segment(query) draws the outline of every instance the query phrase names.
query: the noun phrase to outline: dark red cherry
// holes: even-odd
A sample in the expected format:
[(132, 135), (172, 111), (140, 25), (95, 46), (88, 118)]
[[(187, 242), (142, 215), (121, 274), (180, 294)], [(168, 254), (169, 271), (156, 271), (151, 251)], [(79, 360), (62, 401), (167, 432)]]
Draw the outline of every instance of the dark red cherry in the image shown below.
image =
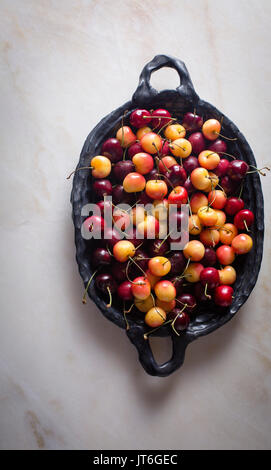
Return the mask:
[(120, 161), (116, 163), (116, 164), (113, 168), (113, 173), (118, 183), (122, 183), (124, 179), (127, 175), (128, 174), (135, 171), (135, 168), (133, 163), (129, 160), (123, 160), (125, 161)]
[[(140, 248), (138, 248), (134, 257), (133, 258), (133, 259), (140, 267), (143, 271), (146, 271), (148, 268), (149, 255), (148, 254), (144, 249)], [(142, 271), (141, 272), (142, 274)]]
[(137, 109), (133, 111), (130, 116), (130, 124), (134, 127), (139, 128), (141, 127), (148, 126), (152, 120), (150, 112), (145, 109)]
[(102, 266), (106, 266), (111, 264), (111, 256), (108, 251), (105, 248), (99, 247), (92, 252), (91, 257), (91, 261), (94, 267)]
[(178, 231), (187, 229), (188, 225), (188, 217), (186, 213), (182, 211), (175, 211), (169, 214), (169, 231), (175, 230), (177, 228)]
[(138, 246), (143, 243), (143, 239), (137, 238), (137, 234), (136, 229), (135, 227), (131, 227), (127, 229), (125, 233), (127, 234), (127, 238), (125, 235), (125, 239), (132, 242), (136, 248)]
[(118, 204), (125, 204), (132, 205), (133, 200), (133, 196), (131, 193), (127, 193), (124, 189), (122, 185), (117, 185), (112, 188), (112, 200), (115, 205)]
[(150, 257), (162, 256), (166, 255), (164, 254), (169, 250), (169, 246), (167, 242), (159, 239), (154, 239), (156, 240), (150, 240), (148, 244), (148, 250)]
[(190, 142), (192, 146), (192, 153), (197, 155), (207, 148), (206, 141), (202, 133), (201, 132), (198, 132), (191, 134), (189, 138), (188, 139)]
[(187, 174), (191, 174), (192, 171), (200, 166), (198, 160), (198, 158), (194, 156), (190, 155), (188, 158), (184, 159), (183, 166)]
[(253, 212), (247, 209), (243, 209), (236, 214), (234, 218), (234, 225), (240, 230), (245, 230), (249, 227), (254, 223), (254, 216)]
[(112, 213), (112, 209), (113, 209), (111, 202), (112, 201), (106, 201), (103, 199), (97, 203), (97, 206), (100, 208), (101, 216), (104, 217), (105, 209), (107, 213), (108, 214)]
[(206, 267), (201, 271), (200, 276), (200, 282), (201, 282), (203, 286), (207, 286), (211, 290), (219, 286), (220, 280), (218, 270), (212, 267)]
[(198, 302), (205, 302), (211, 299), (209, 297), (211, 294), (209, 290), (205, 290), (205, 286), (202, 285), (201, 282), (198, 282), (194, 284), (194, 293), (195, 297)]
[(176, 290), (177, 295), (180, 295), (182, 293), (184, 281), (184, 278), (177, 275), (169, 279), (172, 283), (174, 286)]
[(234, 160), (230, 162), (228, 167), (227, 174), (232, 180), (239, 182), (244, 178), (246, 174), (249, 169), (249, 165), (245, 162), (241, 160)]
[(227, 214), (232, 216), (236, 214), (237, 212), (241, 211), (244, 207), (244, 201), (240, 198), (235, 197), (232, 197), (228, 198), (224, 209)]
[(94, 181), (92, 187), (94, 193), (96, 197), (100, 199), (104, 197), (106, 195), (111, 195), (112, 193), (112, 185), (110, 181), (106, 179), (97, 179), (95, 180)]
[[(169, 172), (167, 172), (169, 181), (171, 182), (174, 187), (177, 186), (183, 186), (183, 185), (187, 178), (187, 175), (185, 169), (181, 166), (177, 164), (176, 164), (171, 167)], [(165, 180), (166, 182), (168, 181), (166, 180)]]
[(200, 130), (203, 124), (203, 118), (200, 116), (191, 112), (189, 112), (184, 115), (182, 126), (183, 125), (188, 131), (195, 131)]
[(95, 284), (98, 289), (103, 292), (107, 292), (109, 287), (111, 293), (112, 293), (116, 292), (117, 288), (117, 285), (114, 279), (111, 274), (107, 273), (102, 273), (98, 275), (97, 275), (95, 279)]
[(174, 322), (174, 328), (178, 331), (182, 331), (186, 329), (188, 327), (190, 320), (188, 313), (187, 313), (181, 309), (179, 308), (174, 308), (168, 315), (169, 319), (175, 320), (173, 319), (177, 318), (176, 319)]
[(132, 288), (132, 284), (130, 281), (126, 280), (119, 285), (117, 291), (118, 297), (126, 301), (133, 300)]
[(106, 227), (104, 231), (103, 237), (101, 241), (101, 242), (103, 246), (107, 246), (107, 245), (111, 248), (120, 240), (122, 239), (120, 233), (113, 227), (114, 228)]
[(189, 195), (193, 193), (193, 192), (197, 190), (196, 189), (193, 185), (190, 179), (190, 177), (188, 177), (185, 182), (183, 186), (184, 186), (184, 187), (187, 191)]
[(230, 194), (234, 192), (237, 188), (238, 187), (238, 183), (230, 178), (228, 175), (226, 175), (222, 177), (220, 184), (222, 187), (226, 194)]
[[(126, 280), (127, 278), (127, 276), (126, 271), (128, 262), (122, 263), (114, 260), (111, 267), (111, 273), (114, 279), (118, 282), (122, 282)], [(129, 273), (129, 267), (128, 269), (128, 275)]]
[(145, 175), (144, 176), (146, 181), (159, 179), (159, 173), (157, 169), (155, 168), (153, 168), (150, 172)]
[(222, 153), (220, 154), (227, 152), (227, 145), (225, 141), (219, 138), (214, 141), (208, 146), (208, 150), (210, 150), (217, 153)]
[(151, 126), (152, 124), (153, 129), (158, 130), (162, 128), (164, 126), (171, 123), (171, 120), (168, 118), (171, 118), (171, 114), (165, 109), (158, 108), (160, 109), (157, 109), (152, 112), (152, 116), (156, 116), (152, 118)]
[(144, 151), (141, 146), (139, 142), (136, 142), (129, 147), (127, 152), (129, 159), (132, 159), (134, 155), (136, 155), (138, 153), (144, 152)]
[(103, 155), (110, 159), (112, 163), (116, 163), (118, 161), (122, 159), (123, 154), (123, 150), (119, 141), (115, 138), (109, 138), (103, 143), (102, 148), (102, 155)]
[(216, 264), (217, 258), (216, 253), (214, 249), (210, 247), (205, 247), (205, 252), (204, 257), (201, 259), (200, 263), (202, 264), (206, 267), (213, 266)]
[(176, 306), (177, 304), (178, 308), (182, 308), (185, 307), (185, 310), (189, 313), (191, 313), (196, 309), (197, 305), (195, 297), (192, 294), (188, 293), (181, 293), (176, 299)]
[(172, 254), (173, 255), (168, 256), (168, 258), (171, 264), (171, 269), (169, 274), (170, 276), (174, 276), (182, 273), (184, 270), (187, 263), (187, 261), (182, 252), (178, 251), (177, 251)]
[(226, 175), (227, 173), (228, 167), (230, 162), (226, 159), (224, 159), (222, 158), (217, 166), (213, 171), (218, 177), (222, 177)]

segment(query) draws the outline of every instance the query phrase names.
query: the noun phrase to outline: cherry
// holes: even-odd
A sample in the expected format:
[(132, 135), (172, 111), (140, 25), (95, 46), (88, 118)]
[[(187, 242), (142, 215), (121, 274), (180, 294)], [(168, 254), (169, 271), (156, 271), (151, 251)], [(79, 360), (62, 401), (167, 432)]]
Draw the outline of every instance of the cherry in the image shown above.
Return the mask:
[(113, 164), (122, 159), (123, 154), (123, 150), (119, 141), (115, 138), (109, 138), (103, 143), (102, 148), (101, 150), (103, 155), (110, 159), (110, 160)]
[(142, 248), (138, 248), (136, 251), (136, 253), (133, 259), (137, 264), (143, 271), (146, 271), (148, 267), (148, 263), (149, 257), (147, 252)]
[(114, 279), (118, 282), (122, 282), (126, 280), (127, 278), (126, 270), (127, 266), (127, 261), (126, 263), (122, 263), (115, 260), (113, 260), (111, 268), (111, 273)]
[(226, 159), (220, 159), (220, 161), (217, 166), (214, 170), (214, 172), (218, 177), (222, 177), (226, 175), (228, 170), (229, 164), (230, 162)]
[(207, 287), (207, 289), (200, 283), (202, 282), (196, 282), (194, 286), (194, 293), (195, 297), (198, 302), (205, 302), (209, 300), (210, 298), (210, 294)]
[[(92, 175), (95, 179), (96, 178), (102, 179), (107, 177), (111, 172), (111, 161), (107, 157), (99, 155), (92, 158), (91, 163), (90, 169), (92, 169)], [(85, 168), (89, 168), (87, 167), (82, 167)]]
[(215, 189), (208, 194), (208, 201), (212, 208), (221, 210), (222, 209), (224, 208), (227, 202), (227, 198), (225, 194), (222, 190), (217, 190)]
[(225, 285), (230, 285), (234, 283), (236, 279), (236, 273), (235, 269), (232, 266), (228, 265), (230, 266), (225, 266), (223, 269), (219, 270), (219, 272), (220, 284)]
[(127, 193), (124, 189), (122, 185), (117, 185), (112, 188), (112, 200), (114, 204), (121, 204), (119, 203), (125, 204), (132, 205), (133, 197), (134, 196), (130, 193)]
[(181, 308), (185, 307), (185, 308), (187, 311), (187, 313), (193, 313), (197, 306), (195, 297), (192, 294), (188, 293), (183, 293), (179, 295), (176, 300), (178, 305), (180, 309)]
[(142, 221), (137, 224), (137, 230), (138, 234), (142, 236), (142, 238), (148, 238), (152, 239), (159, 235), (159, 223), (158, 221), (153, 215), (147, 214), (143, 221)]
[(203, 124), (203, 118), (200, 116), (191, 112), (189, 112), (185, 114), (183, 120), (183, 126), (189, 131), (193, 131), (200, 130)]
[(130, 146), (130, 145), (136, 141), (136, 137), (131, 128), (127, 126), (121, 126), (117, 132), (116, 137), (119, 142), (120, 142), (121, 146), (125, 148)]
[(222, 187), (226, 194), (228, 194), (233, 193), (236, 189), (238, 185), (238, 183), (230, 178), (228, 175), (224, 175), (221, 180), (220, 185)]
[(152, 112), (152, 116), (156, 116), (154, 117), (152, 117), (152, 127), (157, 130), (160, 129), (168, 124), (170, 124), (171, 120), (171, 115), (166, 109), (162, 109), (161, 108), (157, 109)]
[(165, 257), (160, 256), (156, 256), (156, 257), (151, 258), (148, 263), (148, 267), (151, 273), (154, 275), (159, 277), (167, 275), (170, 272), (171, 268), (171, 264), (170, 260)]
[(192, 146), (189, 140), (182, 138), (178, 138), (169, 144), (169, 147), (172, 154), (176, 157), (186, 158), (191, 155), (192, 150)]
[(191, 283), (195, 283), (199, 281), (200, 279), (200, 274), (201, 272), (204, 268), (202, 264), (200, 263), (190, 263), (188, 267), (187, 269), (186, 267), (185, 273), (184, 275), (186, 280)]
[(209, 150), (203, 150), (199, 155), (198, 159), (200, 166), (207, 169), (208, 170), (214, 170), (218, 165), (220, 161), (220, 158), (218, 154)]
[(167, 251), (169, 250), (169, 246), (167, 242), (163, 240), (157, 239), (149, 241), (148, 246), (148, 250), (150, 257), (160, 256), (164, 256)]
[(92, 215), (85, 220), (83, 224), (85, 229), (90, 232), (91, 232), (94, 238), (99, 237), (102, 233), (106, 225), (104, 220), (103, 217), (94, 215)]
[[(238, 235), (232, 240), (232, 244), (231, 248), (233, 249), (236, 254), (245, 254), (249, 252), (252, 249), (253, 245), (253, 241), (251, 237), (247, 234), (243, 233)], [(229, 263), (225, 263), (227, 264), (231, 264), (230, 261)]]
[(152, 120), (150, 112), (145, 109), (137, 109), (133, 111), (130, 116), (130, 124), (134, 127), (139, 128), (145, 126), (147, 126), (151, 121)]
[(216, 288), (214, 294), (214, 300), (216, 305), (223, 307), (227, 307), (231, 305), (232, 303), (233, 293), (233, 289), (231, 286), (227, 285), (221, 285), (217, 287)]
[(218, 270), (212, 267), (206, 267), (201, 271), (200, 276), (200, 280), (203, 286), (207, 286), (208, 288), (212, 290), (218, 286), (219, 286), (220, 282), (219, 274)]
[(146, 314), (145, 319), (145, 323), (149, 326), (153, 328), (156, 328), (160, 326), (165, 322), (166, 318), (166, 313), (162, 308), (158, 307), (155, 306), (155, 307), (150, 308)]
[(174, 328), (178, 331), (182, 331), (186, 329), (187, 329), (188, 326), (190, 321), (189, 315), (186, 312), (179, 308), (175, 308), (169, 313), (169, 317), (173, 319), (174, 324)]
[(182, 252), (181, 251), (177, 251), (172, 254), (169, 257), (170, 265), (171, 263), (170, 275), (173, 276), (180, 274), (183, 272), (187, 263), (187, 261)]
[(142, 244), (142, 239), (137, 238), (137, 232), (135, 227), (131, 227), (126, 231), (127, 235), (127, 240), (131, 242), (132, 242), (135, 247), (140, 246), (138, 245)]
[(205, 247), (205, 252), (204, 256), (201, 261), (202, 265), (206, 267), (213, 266), (216, 264), (217, 258), (216, 253), (213, 249), (209, 247)]
[(106, 273), (102, 273), (98, 275), (97, 275), (95, 279), (95, 284), (97, 288), (98, 289), (102, 292), (106, 293), (106, 291), (109, 295), (109, 304), (106, 306), (110, 307), (112, 302), (112, 293), (116, 292), (117, 288), (117, 285), (114, 279), (111, 274)]
[(129, 227), (131, 223), (130, 216), (130, 214), (126, 211), (122, 210), (121, 208), (115, 207), (113, 211), (113, 216), (114, 228), (115, 228), (120, 231), (126, 231)]
[(111, 256), (107, 250), (101, 247), (97, 247), (92, 253), (91, 257), (91, 261), (94, 267), (102, 266), (106, 266), (111, 264)]
[(171, 141), (173, 141), (181, 137), (185, 137), (186, 133), (186, 131), (184, 127), (178, 123), (176, 124), (172, 124), (168, 125), (164, 131), (164, 134), (167, 139)]
[(146, 277), (144, 276), (139, 276), (133, 280), (132, 286), (132, 290), (133, 296), (139, 299), (143, 300), (147, 299), (150, 295), (151, 291), (151, 287), (150, 283)]
[(185, 278), (180, 276), (176, 275), (174, 277), (170, 278), (170, 280), (174, 286), (176, 290), (177, 295), (180, 295), (182, 291), (183, 287), (184, 279)]
[(187, 174), (191, 174), (192, 171), (200, 166), (198, 160), (198, 158), (194, 156), (190, 155), (189, 157), (185, 159), (183, 163), (183, 167), (185, 170)]
[(219, 233), (220, 241), (222, 244), (229, 245), (231, 244), (234, 237), (237, 236), (238, 232), (236, 226), (230, 223), (226, 223), (220, 228)]
[(153, 132), (151, 132), (146, 134), (140, 139), (140, 143), (143, 149), (146, 153), (155, 154), (160, 151), (162, 147), (162, 142), (163, 144), (161, 137), (157, 134)]
[(184, 185), (183, 185), (189, 195), (193, 193), (196, 189), (193, 185), (189, 176), (184, 183)]
[(183, 185), (187, 178), (187, 175), (185, 169), (181, 166), (177, 164), (174, 164), (174, 165), (170, 167), (170, 169), (168, 178), (170, 182), (171, 182), (173, 186), (183, 186)]
[(134, 256), (136, 251), (133, 243), (127, 240), (121, 240), (114, 244), (113, 251), (114, 256), (118, 262), (126, 262), (129, 258)]
[(245, 209), (243, 209), (236, 214), (234, 218), (234, 225), (238, 228), (236, 229), (243, 230), (248, 229), (254, 222), (254, 215), (252, 211)]
[(138, 153), (143, 152), (143, 150), (139, 142), (135, 142), (135, 143), (131, 145), (128, 149), (127, 153), (129, 158), (132, 159), (134, 155), (136, 155)]
[(123, 184), (124, 190), (129, 193), (139, 192), (143, 191), (146, 185), (146, 181), (143, 175), (139, 173), (135, 172), (131, 172), (124, 177)]
[(209, 145), (208, 146), (208, 150), (219, 153), (223, 153), (227, 152), (227, 145), (225, 141), (219, 138), (218, 138)]
[(169, 145), (167, 140), (163, 140), (162, 145), (160, 152), (160, 156), (165, 156), (169, 154), (170, 148), (169, 150)]
[(171, 156), (167, 155), (162, 158), (159, 161), (158, 168), (159, 166), (159, 172), (163, 174), (167, 174), (168, 172), (172, 167), (172, 166), (177, 164), (177, 162), (175, 158)]
[(132, 285), (133, 284), (129, 281), (124, 281), (118, 286), (117, 293), (118, 297), (126, 301), (133, 300)]
[(194, 187), (199, 190), (204, 191), (208, 189), (210, 184), (210, 176), (207, 169), (200, 167), (198, 167), (191, 172), (190, 178)]
[(216, 140), (219, 134), (221, 129), (221, 125), (219, 121), (215, 119), (207, 119), (209, 120), (205, 121), (202, 127), (202, 131), (204, 136), (209, 140)]
[(173, 229), (174, 230), (173, 234), (174, 233), (176, 228), (179, 231), (187, 227), (188, 220), (187, 219), (187, 214), (182, 211), (173, 211), (175, 212), (171, 212), (169, 216), (169, 227), (170, 233)]
[(229, 215), (233, 216), (234, 215), (238, 212), (242, 210), (244, 207), (244, 201), (240, 198), (234, 197), (230, 197), (229, 199), (228, 197), (225, 207), (225, 212)]
[(188, 194), (186, 190), (183, 186), (176, 186), (170, 193), (168, 197), (168, 203), (177, 205), (178, 209), (182, 204), (186, 204), (188, 200)]
[[(144, 175), (146, 181), (152, 180), (156, 180), (159, 179), (159, 173), (157, 169), (158, 168), (153, 168), (148, 174)], [(149, 198), (148, 197), (148, 202), (151, 202), (153, 201)], [(146, 192), (145, 195), (147, 198)], [(144, 204), (148, 203), (147, 202), (145, 203)]]
[(230, 162), (228, 167), (227, 174), (232, 180), (239, 182), (244, 178), (249, 169), (249, 165), (245, 162), (241, 160), (234, 160)]
[(117, 162), (113, 169), (113, 172), (114, 176), (118, 183), (122, 183), (124, 179), (127, 175), (135, 170), (134, 164), (129, 160), (123, 160), (125, 161), (121, 161)]
[(201, 260), (204, 256), (205, 252), (205, 249), (204, 244), (197, 240), (190, 240), (185, 246), (183, 250), (183, 253), (186, 259), (190, 259), (192, 261), (197, 262)]
[(221, 245), (216, 251), (216, 255), (219, 262), (220, 263), (223, 265), (231, 265), (235, 258), (235, 252), (232, 246), (225, 245)]
[(146, 184), (146, 192), (149, 197), (155, 200), (162, 200), (167, 195), (168, 189), (167, 185), (164, 181), (160, 180), (148, 180)]
[(169, 302), (176, 298), (176, 290), (174, 286), (169, 280), (163, 279), (156, 284), (154, 288), (155, 294), (159, 300), (166, 302)]
[(204, 137), (201, 132), (198, 132), (191, 134), (189, 138), (188, 139), (190, 143), (192, 146), (192, 152), (196, 154), (197, 155), (203, 151), (207, 147), (205, 138)]
[(93, 190), (94, 193), (97, 198), (102, 198), (106, 195), (111, 195), (112, 193), (112, 185), (110, 181), (106, 179), (100, 179), (94, 181), (92, 186)]
[(149, 154), (142, 152), (139, 153), (133, 156), (132, 160), (135, 167), (136, 172), (137, 172), (143, 175), (147, 174), (152, 170), (154, 166), (154, 162), (153, 157)]

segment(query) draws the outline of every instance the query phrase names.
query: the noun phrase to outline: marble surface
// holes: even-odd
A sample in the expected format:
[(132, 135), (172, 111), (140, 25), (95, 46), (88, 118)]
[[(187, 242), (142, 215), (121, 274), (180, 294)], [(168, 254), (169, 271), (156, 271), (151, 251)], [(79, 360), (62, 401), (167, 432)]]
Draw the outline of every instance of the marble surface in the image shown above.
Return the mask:
[[(138, 363), (136, 352), (122, 331), (103, 318), (91, 302), (81, 305), (82, 283), (77, 271), (69, 199), (71, 184), (65, 177), (75, 166), (86, 135), (101, 118), (130, 98), (137, 85), (139, 73), (146, 62), (158, 53), (169, 53), (185, 61), (199, 95), (225, 111), (245, 134), (254, 151), (259, 167), (270, 163), (269, 141), (271, 72), (269, 55), (271, 4), (269, 0), (199, 0), (192, 2), (188, 0), (157, 1), (87, 0), (1, 0), (1, 69), (1, 219), (1, 248), (0, 411), (0, 448), (5, 449), (147, 449), (265, 449), (270, 448), (271, 422), (271, 378), (270, 313), (271, 309), (270, 266), (270, 176), (262, 180), (266, 204), (266, 225), (265, 254), (258, 283), (248, 301), (231, 322), (213, 334), (199, 340), (188, 348), (184, 367), (173, 375), (164, 379), (147, 376)], [(152, 83), (159, 88), (177, 85), (178, 79), (173, 70), (167, 70), (153, 74)], [(152, 345), (160, 361), (170, 355), (168, 340), (156, 340)]]

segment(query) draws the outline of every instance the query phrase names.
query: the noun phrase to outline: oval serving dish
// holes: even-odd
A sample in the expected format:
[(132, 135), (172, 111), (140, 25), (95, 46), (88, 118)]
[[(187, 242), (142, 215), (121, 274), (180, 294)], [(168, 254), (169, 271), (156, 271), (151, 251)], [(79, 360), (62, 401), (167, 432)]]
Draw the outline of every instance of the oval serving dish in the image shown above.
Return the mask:
[[(222, 134), (229, 137), (234, 137), (238, 139), (229, 144), (229, 151), (239, 159), (246, 161), (250, 165), (257, 166), (251, 149), (245, 138), (233, 122), (211, 104), (200, 99), (195, 91), (188, 72), (184, 63), (173, 57), (162, 55), (158, 55), (145, 66), (140, 76), (139, 84), (131, 100), (112, 112), (100, 121), (88, 136), (82, 150), (77, 168), (88, 165), (91, 157), (99, 154), (103, 142), (108, 138), (114, 136), (125, 114), (125, 121), (133, 110), (139, 107), (147, 109), (166, 108), (174, 117), (181, 119), (185, 113), (195, 109), (205, 119), (214, 118), (220, 120), (223, 116)], [(206, 307), (201, 307), (199, 313), (191, 321), (187, 329), (178, 336), (167, 326), (162, 327), (152, 335), (157, 336), (171, 336), (173, 349), (171, 359), (163, 364), (156, 364), (148, 339), (144, 339), (144, 335), (149, 329), (142, 318), (134, 316), (129, 317), (129, 324), (130, 328), (126, 331), (129, 338), (137, 349), (140, 361), (147, 373), (157, 376), (167, 376), (180, 367), (183, 363), (187, 345), (199, 337), (210, 333), (223, 325), (233, 317), (248, 298), (256, 282), (259, 273), (263, 251), (264, 223), (263, 198), (260, 179), (258, 173), (247, 175), (243, 198), (255, 217), (253, 232), (254, 248), (244, 257), (239, 257), (235, 264), (238, 274), (235, 286), (235, 294), (232, 305), (227, 308), (221, 308), (214, 305)], [(85, 218), (81, 214), (82, 207), (86, 204), (93, 201), (91, 171), (77, 171), (74, 176), (71, 198), (73, 219), (75, 230), (76, 258), (81, 276), (86, 287), (93, 272), (91, 265), (91, 241), (84, 240), (81, 235), (81, 226)], [(163, 67), (169, 67), (176, 70), (180, 79), (180, 86), (175, 90), (165, 90), (158, 93), (150, 84), (151, 73)], [(121, 328), (126, 329), (126, 324), (121, 309), (116, 306), (107, 308), (105, 298), (95, 289), (95, 283), (91, 283), (88, 292), (89, 296), (96, 304), (104, 316)]]

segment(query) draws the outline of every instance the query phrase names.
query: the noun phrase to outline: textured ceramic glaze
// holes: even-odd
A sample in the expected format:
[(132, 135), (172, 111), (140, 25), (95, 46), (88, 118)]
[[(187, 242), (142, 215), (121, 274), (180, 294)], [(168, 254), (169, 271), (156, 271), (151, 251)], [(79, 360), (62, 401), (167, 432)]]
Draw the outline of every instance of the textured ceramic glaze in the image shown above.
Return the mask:
[[(162, 107), (168, 109), (173, 116), (180, 118), (188, 111), (195, 110), (206, 119), (211, 117), (219, 119), (223, 116), (223, 125), (222, 130), (225, 136), (238, 138), (230, 145), (231, 153), (250, 164), (256, 166), (255, 159), (251, 149), (244, 136), (230, 119), (212, 105), (200, 99), (195, 91), (188, 72), (184, 63), (176, 58), (164, 55), (158, 55), (145, 66), (140, 76), (139, 84), (131, 100), (120, 107), (101, 120), (88, 136), (82, 150), (77, 168), (87, 165), (90, 161), (91, 157), (98, 153), (103, 141), (110, 136), (114, 135), (126, 110), (126, 118), (134, 108), (141, 107), (157, 108)], [(171, 359), (166, 363), (158, 365), (154, 358), (148, 341), (142, 337), (148, 329), (142, 320), (130, 321), (130, 326), (127, 335), (138, 351), (140, 361), (145, 370), (151, 375), (166, 376), (172, 373), (183, 364), (186, 346), (200, 336), (208, 334), (225, 324), (233, 317), (248, 298), (256, 282), (260, 268), (263, 249), (264, 227), (263, 199), (261, 185), (258, 173), (246, 177), (246, 190), (244, 198), (255, 215), (255, 225), (254, 246), (250, 253), (243, 257), (239, 258), (236, 264), (238, 275), (235, 285), (235, 293), (232, 305), (228, 308), (224, 309), (214, 306), (210, 310), (202, 309), (195, 320), (191, 322), (187, 330), (178, 337), (169, 328), (163, 327), (154, 334), (160, 336), (172, 335), (173, 351)], [(86, 285), (92, 273), (86, 241), (81, 237), (81, 225), (84, 219), (81, 215), (81, 209), (87, 203), (92, 201), (91, 186), (92, 182), (90, 172), (80, 171), (74, 175), (73, 188), (71, 198), (75, 231), (76, 257), (82, 279)], [(176, 90), (165, 90), (158, 93), (150, 84), (151, 73), (163, 67), (172, 67), (179, 73), (180, 83)], [(120, 327), (125, 328), (123, 313), (114, 307), (107, 308), (104, 300), (99, 294), (92, 283), (88, 291), (90, 297), (106, 317)]]

